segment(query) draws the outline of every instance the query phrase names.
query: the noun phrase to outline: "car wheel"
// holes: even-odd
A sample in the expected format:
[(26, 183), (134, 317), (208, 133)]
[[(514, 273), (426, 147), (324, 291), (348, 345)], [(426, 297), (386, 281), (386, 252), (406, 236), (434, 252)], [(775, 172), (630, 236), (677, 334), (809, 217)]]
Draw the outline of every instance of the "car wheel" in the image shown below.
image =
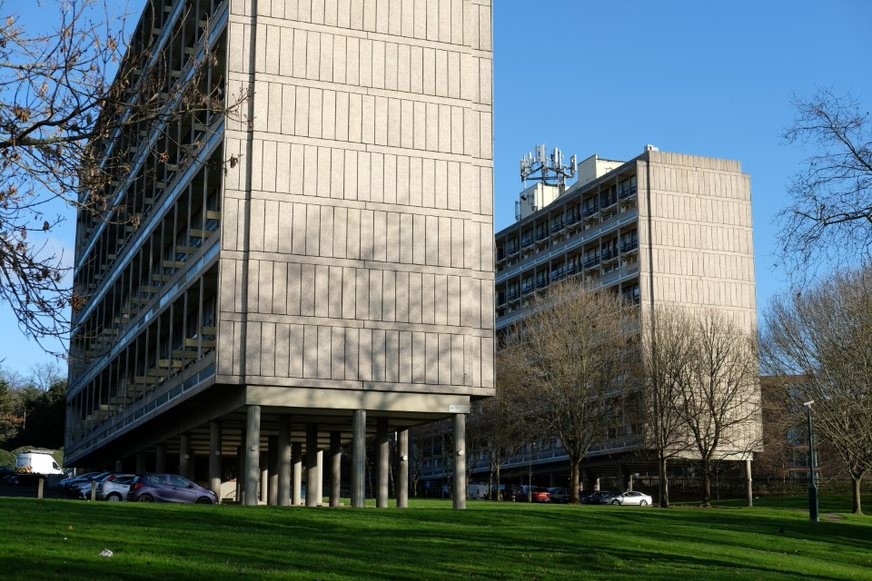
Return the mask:
[(619, 499), (615, 499), (611, 501), (612, 506), (613, 505), (618, 505), (621, 503), (617, 500)]
[(640, 501), (639, 506), (642, 507), (646, 507), (648, 504), (648, 502), (644, 499)]
[(141, 502), (153, 502), (153, 497), (147, 494), (144, 494), (139, 497), (138, 501)]
[(116, 493), (112, 493), (107, 496), (106, 500), (110, 502), (120, 502), (122, 499), (120, 495)]
[(205, 497), (201, 497), (197, 499), (196, 503), (199, 504), (212, 504), (212, 502), (209, 498)]

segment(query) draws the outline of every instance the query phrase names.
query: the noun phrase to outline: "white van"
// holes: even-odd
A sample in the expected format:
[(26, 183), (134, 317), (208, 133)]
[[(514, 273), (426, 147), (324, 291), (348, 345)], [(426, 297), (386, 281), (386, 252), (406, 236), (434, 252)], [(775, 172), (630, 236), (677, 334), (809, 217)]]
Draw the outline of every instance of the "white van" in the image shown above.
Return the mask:
[(64, 473), (55, 461), (50, 452), (30, 451), (21, 452), (16, 455), (16, 472), (23, 474), (56, 475)]

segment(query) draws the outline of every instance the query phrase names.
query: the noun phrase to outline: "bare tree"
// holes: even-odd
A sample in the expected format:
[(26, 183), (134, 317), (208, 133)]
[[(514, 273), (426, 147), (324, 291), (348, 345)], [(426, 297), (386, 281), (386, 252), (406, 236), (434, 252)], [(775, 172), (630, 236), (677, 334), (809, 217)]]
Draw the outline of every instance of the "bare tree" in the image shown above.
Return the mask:
[(815, 427), (837, 452), (846, 466), (853, 481), (853, 512), (862, 514), (861, 481), (872, 466), (872, 265), (858, 271), (839, 274), (815, 287), (789, 297), (775, 298), (766, 317), (764, 341), (764, 361), (767, 371), (775, 374), (800, 376), (801, 380), (794, 383), (791, 394), (796, 402), (813, 400)]
[(647, 443), (657, 453), (659, 501), (662, 508), (669, 508), (668, 461), (687, 452), (692, 446), (681, 409), (675, 404), (680, 401), (683, 385), (689, 383), (693, 352), (692, 336), (688, 331), (690, 327), (687, 314), (682, 311), (660, 307), (653, 312), (643, 324), (641, 340), (642, 350), (640, 383), (645, 386), (644, 423)]
[(680, 384), (675, 405), (689, 434), (692, 447), (698, 456), (703, 479), (702, 502), (705, 507), (711, 504), (712, 470), (716, 462), (727, 454), (743, 457), (759, 446), (760, 412), (759, 359), (756, 338), (740, 330), (737, 325), (721, 313), (707, 312), (702, 314), (687, 317), (683, 326), (691, 341), (686, 378)]
[(474, 414), (473, 429), (478, 446), (487, 452), (490, 469), (491, 491), (496, 491), (496, 499), (501, 500), (500, 488), (502, 468), (508, 460), (515, 456), (528, 441), (531, 434), (529, 416), (523, 405), (522, 391), (525, 386), (516, 364), (517, 359), (511, 349), (504, 348), (497, 351), (495, 363), (496, 373), (496, 393), (494, 397), (486, 398), (477, 403), (478, 414)]
[(611, 292), (597, 291), (576, 281), (569, 281), (553, 286), (532, 305), (531, 315), (515, 327), (506, 338), (506, 344), (513, 350), (517, 376), (524, 382), (518, 397), (525, 406), (529, 417), (536, 420), (541, 431), (559, 438), (570, 459), (570, 501), (577, 504), (581, 462), (594, 442), (603, 437), (609, 423), (615, 416), (621, 414), (622, 386), (625, 379), (632, 338), (638, 330), (633, 308)]
[[(200, 20), (193, 30), (179, 26), (168, 33), (173, 36), (197, 34), (197, 50), (190, 53), (185, 75), (159, 51), (151, 50), (161, 35), (151, 29), (155, 19), (146, 15), (129, 48), (124, 42), (125, 18), (109, 12), (108, 5), (98, 0), (46, 0), (42, 6), (25, 3), (27, 9), (57, 20), (43, 30), (26, 29), (17, 15), (9, 15), (0, 29), (0, 299), (12, 307), (22, 331), (38, 340), (51, 336), (65, 336), (69, 329), (69, 309), (79, 309), (87, 299), (85, 289), (73, 290), (67, 276), (72, 260), (51, 244), (51, 236), (74, 209), (92, 215), (96, 222), (117, 221), (137, 227), (139, 218), (114, 202), (136, 160), (148, 155), (157, 165), (189, 163), (193, 152), (189, 145), (164, 146), (173, 142), (172, 121), (234, 110), (246, 96), (225, 97), (222, 83), (203, 83), (204, 74), (224, 74), (208, 41), (210, 22)], [(146, 127), (163, 138), (153, 141), (143, 137)], [(147, 9), (158, 13), (162, 6), (147, 4)]]
[(831, 91), (823, 89), (810, 98), (794, 97), (793, 102), (797, 118), (784, 135), (787, 142), (805, 144), (812, 152), (788, 187), (793, 202), (780, 215), (781, 226), (780, 243), (782, 257), (801, 277), (811, 263), (844, 263), (858, 257), (869, 257), (872, 246), (872, 117), (853, 96), (838, 96)]

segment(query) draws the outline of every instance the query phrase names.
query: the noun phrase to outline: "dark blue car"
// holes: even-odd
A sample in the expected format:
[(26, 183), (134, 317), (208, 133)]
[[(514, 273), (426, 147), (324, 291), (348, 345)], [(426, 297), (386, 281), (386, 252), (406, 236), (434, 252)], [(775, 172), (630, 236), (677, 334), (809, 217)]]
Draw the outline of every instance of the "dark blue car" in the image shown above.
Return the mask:
[(131, 483), (128, 495), (128, 501), (147, 502), (162, 502), (212, 504), (218, 504), (218, 497), (212, 490), (204, 488), (184, 477), (173, 474), (147, 474), (142, 476), (137, 476)]

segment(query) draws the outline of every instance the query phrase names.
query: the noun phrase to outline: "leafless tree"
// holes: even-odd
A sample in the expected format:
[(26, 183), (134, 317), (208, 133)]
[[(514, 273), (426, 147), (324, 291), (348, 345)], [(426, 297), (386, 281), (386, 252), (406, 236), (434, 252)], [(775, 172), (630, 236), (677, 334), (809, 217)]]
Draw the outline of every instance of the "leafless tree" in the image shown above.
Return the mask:
[[(190, 74), (183, 75), (152, 45), (160, 36), (146, 29), (154, 24), (146, 17), (129, 48), (124, 41), (125, 17), (112, 13), (101, 0), (46, 0), (41, 3), (15, 2), (13, 6), (0, 2), (0, 8), (11, 11), (0, 30), (0, 300), (12, 307), (22, 331), (40, 341), (49, 336), (65, 336), (68, 331), (69, 309), (78, 309), (86, 299), (81, 290), (74, 292), (67, 276), (72, 261), (50, 241), (59, 226), (76, 210), (94, 215), (98, 221), (117, 221), (137, 227), (137, 218), (114, 204), (115, 196), (138, 155), (152, 156), (158, 163), (187, 163), (193, 152), (182, 143), (178, 155), (155, 143), (166, 143), (174, 138), (167, 130), (165, 139), (153, 142), (143, 139), (142, 132), (147, 126), (160, 133), (174, 121), (207, 112), (234, 112), (246, 95), (226, 97), (220, 84), (203, 84), (203, 75), (218, 63), (207, 41), (210, 23), (204, 20), (195, 26), (200, 44), (189, 60)], [(43, 29), (25, 28), (16, 12), (27, 9), (49, 19)], [(192, 34), (179, 28), (171, 35)], [(146, 4), (157, 13), (162, 6)]]
[(711, 503), (712, 470), (716, 462), (726, 454), (743, 457), (759, 446), (760, 414), (759, 359), (756, 338), (741, 330), (735, 323), (722, 313), (711, 311), (686, 317), (683, 326), (691, 340), (686, 379), (680, 383), (675, 405), (689, 434), (693, 449), (698, 456), (703, 478), (702, 504), (708, 507)]
[(774, 300), (766, 316), (764, 342), (764, 361), (767, 371), (774, 374), (801, 376), (802, 380), (794, 383), (791, 395), (798, 402), (814, 400), (813, 406), (815, 427), (837, 452), (846, 466), (853, 481), (853, 512), (862, 514), (861, 481), (872, 466), (872, 266), (867, 265), (860, 270), (838, 274), (831, 279), (790, 297), (781, 297)]
[(603, 440), (610, 421), (622, 413), (622, 387), (625, 383), (632, 340), (638, 330), (634, 309), (611, 292), (597, 291), (576, 281), (568, 281), (552, 287), (532, 305), (531, 315), (512, 329), (506, 339), (506, 344), (514, 352), (515, 372), (524, 384), (518, 396), (530, 418), (536, 420), (541, 432), (559, 438), (569, 457), (570, 467), (570, 501), (577, 504), (581, 462), (594, 442)]
[(497, 351), (495, 360), (496, 376), (496, 393), (494, 397), (486, 398), (477, 402), (477, 413), (473, 414), (471, 426), (477, 447), (486, 451), (490, 467), (490, 491), (496, 491), (496, 499), (501, 500), (503, 496), (499, 492), (502, 468), (508, 460), (515, 456), (529, 440), (531, 431), (528, 413), (523, 404), (522, 392), (524, 383), (517, 367), (515, 354), (508, 347)]
[(810, 265), (824, 263), (843, 265), (857, 257), (868, 258), (872, 249), (872, 119), (859, 100), (852, 96), (839, 96), (823, 88), (810, 98), (796, 97), (792, 101), (797, 114), (794, 123), (784, 134), (786, 142), (803, 144), (811, 151), (802, 168), (793, 178), (789, 186), (792, 203), (780, 215), (781, 228), (780, 247), (782, 258), (801, 277), (808, 272)]
[(645, 417), (641, 418), (645, 427), (646, 440), (656, 453), (658, 458), (659, 506), (669, 508), (668, 461), (686, 453), (692, 445), (682, 411), (676, 404), (681, 400), (682, 386), (690, 382), (693, 352), (692, 334), (688, 332), (692, 327), (684, 311), (661, 307), (654, 310), (642, 326), (641, 341), (642, 351), (639, 382), (645, 386), (644, 411)]

